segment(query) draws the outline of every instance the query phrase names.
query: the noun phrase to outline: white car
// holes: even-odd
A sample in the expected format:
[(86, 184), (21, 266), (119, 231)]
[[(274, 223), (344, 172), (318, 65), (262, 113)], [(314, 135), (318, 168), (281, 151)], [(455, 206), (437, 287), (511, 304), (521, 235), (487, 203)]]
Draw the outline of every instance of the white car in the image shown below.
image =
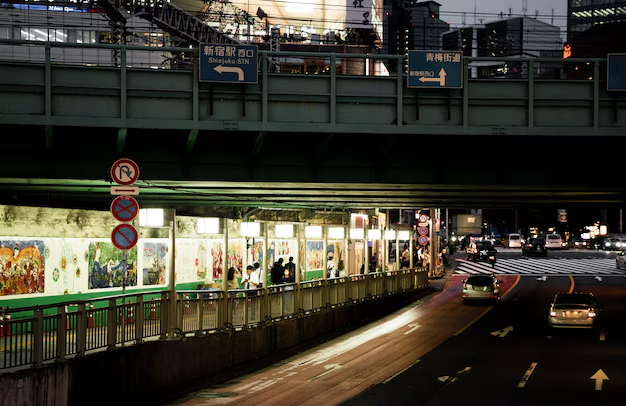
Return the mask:
[(558, 234), (549, 234), (545, 236), (545, 242), (546, 242), (545, 246), (547, 249), (558, 250), (562, 249), (563, 248), (562, 243), (562, 239), (560, 235)]
[(522, 240), (520, 234), (510, 234), (508, 238), (508, 247), (511, 248), (521, 248), (522, 244)]

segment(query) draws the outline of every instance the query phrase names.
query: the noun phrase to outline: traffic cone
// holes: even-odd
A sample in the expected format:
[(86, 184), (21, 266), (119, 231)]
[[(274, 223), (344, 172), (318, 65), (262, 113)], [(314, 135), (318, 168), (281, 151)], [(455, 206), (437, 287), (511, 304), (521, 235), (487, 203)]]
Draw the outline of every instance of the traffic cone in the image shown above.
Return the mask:
[(5, 324), (4, 327), (4, 335), (8, 337), (9, 336), (11, 336), (12, 328), (10, 321), (11, 321), (10, 306), (7, 306), (6, 313), (4, 316), (4, 320), (3, 320)]
[(0, 306), (0, 338), (4, 337), (4, 318), (2, 310), (3, 310), (3, 307)]
[(128, 312), (127, 323), (130, 324), (134, 323), (134, 312), (131, 299), (129, 299), (128, 302)]
[(190, 300), (188, 292), (186, 295), (185, 293), (185, 301), (184, 310), (184, 314), (190, 314)]
[(90, 328), (94, 327), (93, 308), (94, 310), (93, 302), (91, 302), (89, 303), (88, 320), (88, 327)]
[(156, 304), (155, 299), (156, 298), (152, 297), (150, 305), (149, 320), (156, 320)]

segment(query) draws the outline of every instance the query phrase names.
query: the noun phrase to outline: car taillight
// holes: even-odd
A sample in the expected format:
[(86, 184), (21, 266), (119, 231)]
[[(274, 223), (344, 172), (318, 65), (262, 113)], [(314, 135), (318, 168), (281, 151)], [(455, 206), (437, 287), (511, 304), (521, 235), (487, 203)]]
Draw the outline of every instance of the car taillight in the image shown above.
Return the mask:
[(528, 247), (531, 248), (534, 246), (532, 244), (528, 244)]
[(550, 314), (551, 317), (556, 317), (557, 315), (558, 314), (554, 311), (551, 311)]
[(596, 313), (592, 311), (589, 311), (588, 314), (588, 318), (594, 318), (596, 317)]

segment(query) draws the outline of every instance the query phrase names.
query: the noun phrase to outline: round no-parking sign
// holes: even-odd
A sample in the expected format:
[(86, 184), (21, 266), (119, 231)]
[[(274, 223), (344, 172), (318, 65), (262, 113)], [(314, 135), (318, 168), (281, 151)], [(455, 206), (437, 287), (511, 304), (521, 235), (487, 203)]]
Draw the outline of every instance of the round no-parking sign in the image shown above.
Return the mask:
[(425, 236), (427, 235), (429, 231), (427, 227), (423, 226), (419, 226), (421, 227), (418, 227), (418, 234), (421, 236)]
[(111, 212), (115, 219), (122, 222), (129, 222), (133, 220), (138, 215), (139, 211), (139, 206), (137, 201), (133, 197), (129, 196), (119, 196), (112, 201), (111, 208)]
[(418, 243), (421, 245), (425, 246), (428, 242), (429, 240), (427, 236), (423, 235), (421, 235), (418, 239)]
[(128, 250), (132, 248), (137, 244), (138, 238), (138, 232), (132, 225), (128, 224), (121, 224), (114, 228), (111, 236), (112, 244), (119, 249), (124, 250)]

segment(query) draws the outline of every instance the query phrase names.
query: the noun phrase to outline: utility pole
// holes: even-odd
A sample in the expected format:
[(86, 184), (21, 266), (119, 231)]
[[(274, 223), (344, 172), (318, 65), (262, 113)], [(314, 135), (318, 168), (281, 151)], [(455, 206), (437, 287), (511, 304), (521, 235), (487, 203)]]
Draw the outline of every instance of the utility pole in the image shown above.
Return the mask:
[(619, 233), (621, 234), (623, 230), (623, 214), (622, 209), (620, 209), (619, 224)]

